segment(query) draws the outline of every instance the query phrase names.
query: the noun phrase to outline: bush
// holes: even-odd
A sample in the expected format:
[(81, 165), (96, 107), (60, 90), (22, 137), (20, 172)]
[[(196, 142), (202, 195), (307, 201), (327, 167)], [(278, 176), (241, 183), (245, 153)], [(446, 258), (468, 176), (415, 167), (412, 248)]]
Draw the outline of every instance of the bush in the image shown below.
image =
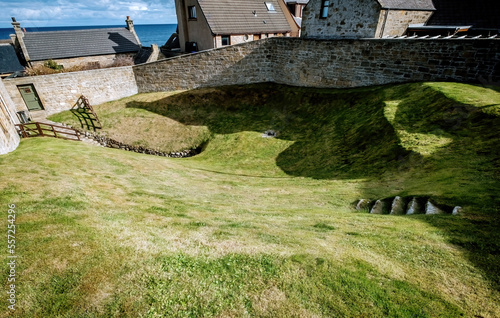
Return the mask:
[(51, 59), (50, 59), (44, 63), (44, 66), (51, 69), (58, 71), (60, 71), (64, 69), (64, 66), (62, 65), (57, 64), (57, 62), (56, 62)]

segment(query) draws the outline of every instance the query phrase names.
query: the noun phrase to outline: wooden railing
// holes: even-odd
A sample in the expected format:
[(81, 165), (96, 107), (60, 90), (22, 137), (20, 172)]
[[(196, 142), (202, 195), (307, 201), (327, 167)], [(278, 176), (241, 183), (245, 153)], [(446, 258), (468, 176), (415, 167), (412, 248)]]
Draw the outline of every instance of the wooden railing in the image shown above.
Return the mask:
[(35, 122), (34, 123), (18, 124), (16, 126), (19, 130), (20, 134), (25, 138), (32, 137), (43, 136), (59, 138), (70, 140), (80, 140), (79, 134), (75, 129), (45, 123)]
[(79, 120), (83, 129), (85, 127), (89, 130), (93, 129), (94, 131), (97, 129), (101, 129), (102, 125), (96, 113), (90, 103), (86, 97), (82, 95), (77, 101), (71, 110), (71, 111)]

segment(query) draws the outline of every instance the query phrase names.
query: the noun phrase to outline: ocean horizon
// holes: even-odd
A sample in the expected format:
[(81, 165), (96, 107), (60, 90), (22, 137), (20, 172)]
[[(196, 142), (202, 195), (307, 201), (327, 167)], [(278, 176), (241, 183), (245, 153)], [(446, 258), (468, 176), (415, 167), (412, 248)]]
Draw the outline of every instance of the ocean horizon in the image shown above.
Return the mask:
[[(172, 33), (176, 32), (177, 24), (137, 24), (133, 26), (141, 42), (142, 46), (148, 47), (154, 44), (161, 46), (165, 44), (172, 34)], [(114, 28), (125, 27), (125, 25), (107, 25), (105, 26), (69, 26), (47, 27), (26, 27), (26, 32), (42, 32), (53, 31), (76, 30), (82, 30), (106, 28)], [(12, 28), (0, 28), (0, 40), (10, 39), (10, 34), (14, 34), (14, 29)]]

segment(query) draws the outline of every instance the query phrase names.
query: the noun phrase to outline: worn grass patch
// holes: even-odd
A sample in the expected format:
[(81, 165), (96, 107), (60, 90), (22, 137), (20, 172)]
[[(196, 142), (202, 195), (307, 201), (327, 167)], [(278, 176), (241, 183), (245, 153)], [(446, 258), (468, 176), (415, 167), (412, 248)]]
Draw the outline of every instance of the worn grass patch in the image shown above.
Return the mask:
[[(191, 147), (205, 142), (203, 154), (192, 158), (176, 160), (90, 146), (82, 143), (45, 138), (24, 139), (17, 150), (0, 158), (0, 203), (16, 203), (17, 311), (8, 313), (6, 298), (0, 298), (0, 316), (35, 317), (380, 317), (500, 317), (499, 174), (499, 141), (498, 92), (492, 89), (455, 83), (418, 83), (404, 85), (347, 90), (328, 90), (293, 88), (270, 84), (198, 90), (173, 94), (140, 95), (96, 107), (100, 115), (119, 124), (125, 111), (142, 112), (160, 123), (171, 122), (181, 128), (180, 134), (198, 131), (185, 146)], [(354, 211), (353, 202), (360, 198), (383, 198), (398, 195), (433, 196), (438, 202), (463, 205), (465, 213), (459, 217), (415, 215), (411, 216), (374, 215)], [(8, 267), (0, 270), (3, 290), (7, 290)], [(135, 131), (137, 140), (153, 140), (149, 132)], [(159, 132), (158, 142), (171, 143), (167, 130)], [(269, 128), (279, 132), (276, 138), (261, 137)], [(7, 241), (0, 239), (0, 249), (7, 250)], [(7, 228), (7, 218), (2, 219), (0, 227)]]

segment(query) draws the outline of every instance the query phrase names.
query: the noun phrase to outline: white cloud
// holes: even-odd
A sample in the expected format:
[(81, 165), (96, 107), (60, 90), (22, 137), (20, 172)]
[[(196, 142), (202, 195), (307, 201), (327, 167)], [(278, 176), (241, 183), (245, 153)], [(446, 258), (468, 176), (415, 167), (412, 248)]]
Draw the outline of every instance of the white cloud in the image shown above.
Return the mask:
[(148, 11), (148, 7), (146, 6), (135, 5), (133, 6), (129, 6), (129, 10), (134, 11)]

